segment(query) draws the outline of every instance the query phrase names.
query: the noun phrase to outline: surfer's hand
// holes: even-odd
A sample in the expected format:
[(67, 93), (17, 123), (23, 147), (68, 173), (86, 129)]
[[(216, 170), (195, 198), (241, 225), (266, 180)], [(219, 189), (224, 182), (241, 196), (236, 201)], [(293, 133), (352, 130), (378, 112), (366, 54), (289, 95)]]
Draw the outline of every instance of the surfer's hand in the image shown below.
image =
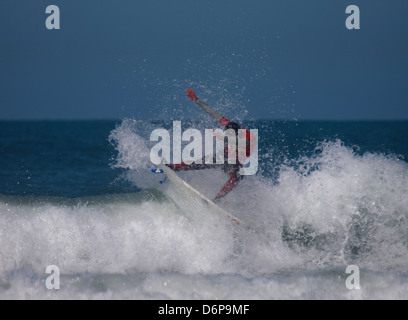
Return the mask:
[(186, 89), (187, 96), (193, 101), (196, 102), (198, 98), (197, 97), (195, 93), (192, 89)]

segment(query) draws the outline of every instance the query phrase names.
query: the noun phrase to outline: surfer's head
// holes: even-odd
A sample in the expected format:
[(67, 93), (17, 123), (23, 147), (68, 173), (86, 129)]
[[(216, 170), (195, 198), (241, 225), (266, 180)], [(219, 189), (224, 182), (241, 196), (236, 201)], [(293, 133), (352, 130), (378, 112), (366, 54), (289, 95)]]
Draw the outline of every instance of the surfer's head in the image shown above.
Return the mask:
[(230, 122), (225, 126), (225, 130), (232, 129), (234, 130), (237, 135), (238, 133), (238, 131), (240, 128), (238, 124), (234, 122)]

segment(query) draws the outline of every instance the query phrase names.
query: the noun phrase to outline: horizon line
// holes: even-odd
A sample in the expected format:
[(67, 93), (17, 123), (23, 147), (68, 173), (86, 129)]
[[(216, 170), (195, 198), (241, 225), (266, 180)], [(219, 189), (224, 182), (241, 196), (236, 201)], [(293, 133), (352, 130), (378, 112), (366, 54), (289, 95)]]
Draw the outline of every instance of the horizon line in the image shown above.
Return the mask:
[[(66, 121), (64, 122), (99, 121), (122, 121), (128, 119), (134, 120), (155, 121), (199, 121), (199, 119), (186, 119), (182, 120), (170, 119), (165, 119), (143, 118), (138, 119), (133, 117), (125, 117), (121, 118), (70, 118), (66, 119), (62, 118), (20, 118), (22, 119), (14, 118), (0, 118), (1, 123), (2, 122), (61, 122)], [(355, 119), (309, 119), (293, 118), (289, 119), (269, 118), (259, 118), (255, 119), (246, 119), (240, 120), (241, 122), (250, 121), (266, 121), (289, 122), (352, 122), (401, 122), (408, 121), (408, 118), (400, 119), (389, 118), (383, 119), (374, 118), (372, 119), (367, 118)], [(235, 121), (232, 118), (231, 121)]]

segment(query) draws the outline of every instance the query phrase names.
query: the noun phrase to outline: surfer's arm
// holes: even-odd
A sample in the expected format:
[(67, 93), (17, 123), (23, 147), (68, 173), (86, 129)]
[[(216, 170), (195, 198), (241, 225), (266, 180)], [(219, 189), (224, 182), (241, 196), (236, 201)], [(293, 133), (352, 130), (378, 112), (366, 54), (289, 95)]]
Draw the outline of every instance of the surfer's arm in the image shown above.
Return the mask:
[[(196, 94), (192, 89), (188, 88), (186, 91), (188, 98), (194, 102), (198, 105), (214, 118), (221, 126), (226, 127), (231, 121), (216, 111), (203, 101), (198, 98)], [(249, 147), (249, 142), (250, 140), (255, 138), (253, 134), (245, 128), (241, 126), (239, 126), (240, 129), (245, 130), (245, 139), (246, 137), (248, 147), (247, 148), (247, 156), (249, 157), (253, 150), (254, 144), (252, 148)]]
[(190, 89), (186, 89), (187, 96), (193, 101), (197, 104), (208, 113), (223, 126), (225, 127), (230, 121), (212, 108), (203, 101), (199, 99), (193, 90), (189, 88)]

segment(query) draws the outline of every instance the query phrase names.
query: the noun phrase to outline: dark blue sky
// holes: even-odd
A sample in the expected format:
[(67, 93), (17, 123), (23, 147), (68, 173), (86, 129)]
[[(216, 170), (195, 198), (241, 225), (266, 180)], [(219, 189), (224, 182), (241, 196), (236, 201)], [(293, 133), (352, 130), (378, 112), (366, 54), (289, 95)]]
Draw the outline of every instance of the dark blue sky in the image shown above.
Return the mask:
[[(198, 95), (230, 118), (313, 119), (408, 119), (408, 0), (347, 0), (219, 0), (215, 1), (177, 0), (84, 0), (78, 1), (44, 0), (1, 0), (0, 5), (0, 38), (1, 42), (0, 63), (0, 119), (93, 119), (126, 117), (172, 119), (203, 116), (187, 99), (184, 92), (185, 87), (193, 87)], [(349, 31), (345, 28), (346, 7), (353, 4), (359, 6), (361, 13), (361, 29)], [(58, 5), (61, 12), (61, 30), (49, 30), (45, 28), (46, 8), (50, 4)]]

